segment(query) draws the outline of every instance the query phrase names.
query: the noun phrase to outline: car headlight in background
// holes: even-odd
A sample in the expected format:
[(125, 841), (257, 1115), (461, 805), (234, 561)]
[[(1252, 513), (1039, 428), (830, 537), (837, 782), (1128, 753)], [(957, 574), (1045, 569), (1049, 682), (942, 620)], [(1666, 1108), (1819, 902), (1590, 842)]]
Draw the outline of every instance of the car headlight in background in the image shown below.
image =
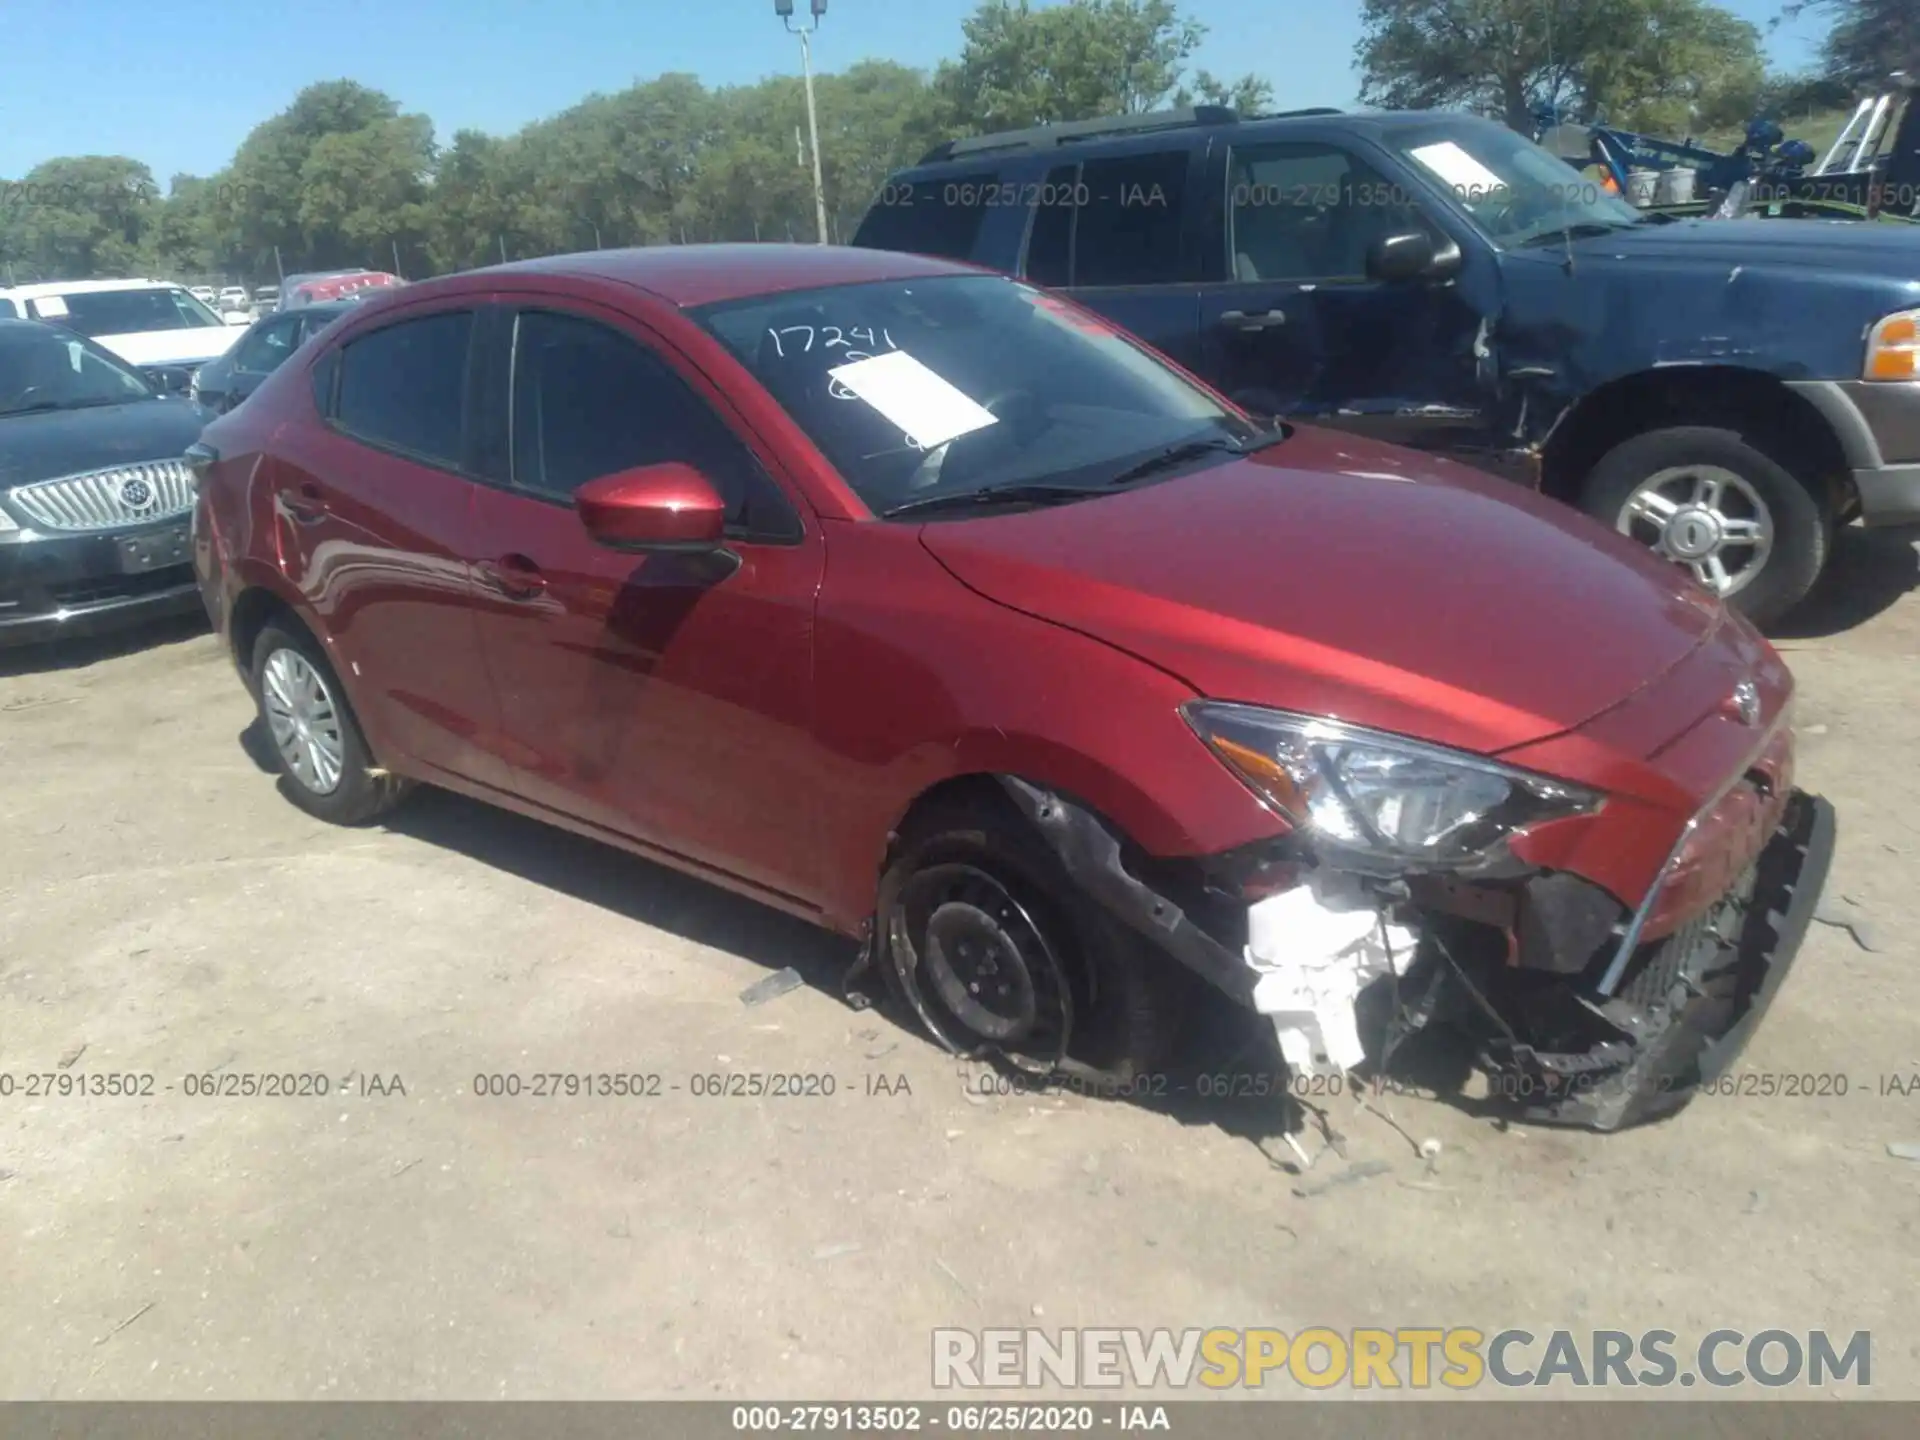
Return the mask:
[(1869, 333), (1863, 379), (1883, 381), (1909, 381), (1920, 379), (1920, 311), (1904, 311), (1886, 316), (1874, 325)]
[(1201, 701), (1183, 706), (1182, 715), (1208, 747), (1257, 795), (1309, 837), (1317, 847), (1357, 867), (1391, 875), (1412, 868), (1475, 870), (1502, 859), (1508, 837), (1539, 822), (1590, 813), (1600, 808), (1603, 798), (1593, 792), (1468, 754), (1336, 721), (1243, 705)]

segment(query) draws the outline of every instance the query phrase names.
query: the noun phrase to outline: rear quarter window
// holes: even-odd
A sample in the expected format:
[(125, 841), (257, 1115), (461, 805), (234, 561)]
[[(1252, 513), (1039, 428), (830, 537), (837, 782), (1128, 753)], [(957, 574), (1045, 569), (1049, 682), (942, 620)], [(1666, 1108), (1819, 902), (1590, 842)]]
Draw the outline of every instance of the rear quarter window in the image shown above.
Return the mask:
[(999, 197), (997, 172), (986, 170), (913, 181), (890, 182), (877, 197), (852, 241), (858, 247), (961, 260), (971, 259), (987, 212)]

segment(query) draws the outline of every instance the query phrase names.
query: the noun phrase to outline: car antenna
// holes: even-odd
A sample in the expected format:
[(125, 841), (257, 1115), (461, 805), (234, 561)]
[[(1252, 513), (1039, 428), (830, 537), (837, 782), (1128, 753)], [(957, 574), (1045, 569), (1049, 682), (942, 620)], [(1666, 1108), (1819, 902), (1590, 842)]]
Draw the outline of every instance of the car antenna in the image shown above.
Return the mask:
[[(1564, 273), (1570, 277), (1576, 272), (1570, 222), (1562, 226), (1562, 235), (1564, 259), (1563, 264)], [(1553, 73), (1553, 51), (1552, 12), (1549, 8), (1544, 14), (1547, 69), (1549, 74)], [(1560, 82), (1556, 79), (1550, 98), (1553, 119), (1556, 131), (1560, 122)], [(1563, 219), (1570, 217), (1571, 209), (1563, 190)]]

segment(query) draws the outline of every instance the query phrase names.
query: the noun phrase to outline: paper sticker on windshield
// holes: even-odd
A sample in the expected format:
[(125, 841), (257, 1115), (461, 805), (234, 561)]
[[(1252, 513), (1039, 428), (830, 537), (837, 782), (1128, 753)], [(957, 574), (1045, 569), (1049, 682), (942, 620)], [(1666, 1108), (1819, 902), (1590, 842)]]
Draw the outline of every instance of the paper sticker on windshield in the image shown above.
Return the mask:
[(922, 448), (932, 449), (958, 437), (999, 422), (997, 417), (905, 351), (895, 351), (831, 369), (829, 377), (872, 407)]
[(38, 298), (31, 302), (36, 316), (44, 320), (62, 319), (68, 317), (70, 312), (64, 298), (57, 296), (46, 296)]
[(1478, 199), (1506, 189), (1506, 182), (1455, 142), (1444, 141), (1414, 149), (1410, 153), (1414, 159), (1454, 188), (1463, 199)]

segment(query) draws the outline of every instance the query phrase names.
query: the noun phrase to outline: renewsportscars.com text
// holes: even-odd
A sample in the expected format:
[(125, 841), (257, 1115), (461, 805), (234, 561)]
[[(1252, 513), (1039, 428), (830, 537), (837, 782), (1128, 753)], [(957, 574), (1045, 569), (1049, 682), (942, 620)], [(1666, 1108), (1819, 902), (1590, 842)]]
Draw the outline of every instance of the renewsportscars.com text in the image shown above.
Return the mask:
[(1156, 1389), (1297, 1387), (1316, 1392), (1332, 1389), (1619, 1388), (1663, 1387), (1866, 1388), (1871, 1384), (1871, 1332), (1716, 1329), (1689, 1343), (1670, 1331), (1481, 1329), (1468, 1327), (1357, 1328), (1346, 1331), (1316, 1326), (1290, 1334), (1276, 1329), (936, 1329), (933, 1333), (933, 1384), (936, 1389), (1103, 1388)]

